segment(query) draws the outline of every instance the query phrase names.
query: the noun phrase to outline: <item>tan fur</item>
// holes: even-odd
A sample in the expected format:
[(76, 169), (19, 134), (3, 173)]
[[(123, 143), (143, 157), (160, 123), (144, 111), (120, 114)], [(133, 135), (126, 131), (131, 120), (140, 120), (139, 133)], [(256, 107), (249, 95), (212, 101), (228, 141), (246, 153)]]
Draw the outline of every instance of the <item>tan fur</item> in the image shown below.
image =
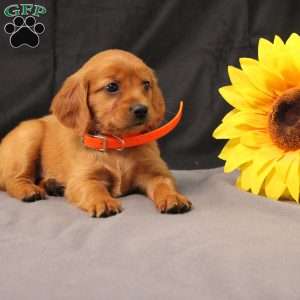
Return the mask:
[[(119, 151), (112, 150), (104, 153), (89, 149), (82, 145), (81, 136), (85, 133), (93, 131), (120, 136), (142, 132), (158, 127), (164, 116), (165, 107), (163, 98), (153, 71), (148, 67), (137, 57), (127, 52), (119, 50), (107, 50), (94, 56), (78, 71), (67, 79), (53, 100), (51, 108), (53, 114), (34, 120), (25, 121), (13, 130), (4, 138), (0, 147), (0, 188), (7, 191), (11, 196), (23, 200), (36, 200), (45, 198), (45, 187), (50, 180), (54, 180), (65, 187), (65, 195), (70, 202), (94, 216), (108, 216), (121, 212), (121, 203), (114, 198), (137, 190), (144, 192), (152, 199), (160, 211), (174, 213), (188, 211), (191, 207), (191, 203), (176, 191), (174, 180), (165, 164), (160, 157), (159, 150), (156, 143), (152, 143)], [(135, 126), (130, 107), (138, 102), (149, 107), (149, 118), (144, 124)], [(112, 95), (105, 90), (105, 86), (112, 81), (120, 82), (120, 91)], [(40, 161), (42, 180), (38, 183), (36, 179), (36, 165)], [(142, 85), (143, 79), (151, 82), (151, 89), (147, 92)]]

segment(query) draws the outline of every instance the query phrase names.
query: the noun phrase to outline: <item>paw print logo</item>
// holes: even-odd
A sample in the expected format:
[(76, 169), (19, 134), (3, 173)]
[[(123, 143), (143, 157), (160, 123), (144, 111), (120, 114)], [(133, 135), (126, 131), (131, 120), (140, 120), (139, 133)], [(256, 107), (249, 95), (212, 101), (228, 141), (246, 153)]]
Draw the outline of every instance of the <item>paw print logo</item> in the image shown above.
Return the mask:
[(38, 47), (40, 40), (40, 35), (44, 33), (46, 27), (41, 23), (36, 22), (36, 19), (32, 16), (27, 16), (25, 19), (21, 16), (16, 16), (11, 23), (7, 23), (4, 27), (4, 31), (8, 34), (10, 34), (10, 43), (13, 48), (18, 48), (24, 45), (29, 47), (34, 48)]

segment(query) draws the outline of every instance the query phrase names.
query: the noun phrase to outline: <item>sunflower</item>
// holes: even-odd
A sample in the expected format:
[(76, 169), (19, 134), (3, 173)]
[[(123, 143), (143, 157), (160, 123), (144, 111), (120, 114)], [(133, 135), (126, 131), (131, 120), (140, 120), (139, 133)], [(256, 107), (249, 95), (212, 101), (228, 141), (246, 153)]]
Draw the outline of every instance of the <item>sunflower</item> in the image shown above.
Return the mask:
[(225, 86), (219, 89), (220, 94), (233, 108), (223, 119), (221, 124), (214, 130), (213, 137), (217, 139), (229, 139), (218, 157), (225, 161), (224, 172), (230, 172), (236, 169), (241, 170), (236, 184), (240, 189), (265, 196), (274, 200), (288, 198), (299, 202), (300, 160), (300, 35), (293, 33), (284, 44), (280, 37), (275, 36), (273, 43), (263, 38), (259, 40), (258, 49), (258, 59), (240, 58), (241, 69), (229, 66), (228, 71), (231, 85)]

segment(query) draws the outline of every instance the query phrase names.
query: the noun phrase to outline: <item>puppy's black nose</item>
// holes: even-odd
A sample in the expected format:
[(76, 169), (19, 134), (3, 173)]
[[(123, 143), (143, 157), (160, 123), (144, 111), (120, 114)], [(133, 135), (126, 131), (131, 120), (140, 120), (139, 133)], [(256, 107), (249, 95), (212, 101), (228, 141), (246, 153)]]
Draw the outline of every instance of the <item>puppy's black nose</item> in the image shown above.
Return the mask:
[(135, 118), (138, 120), (144, 120), (147, 116), (148, 111), (148, 107), (144, 105), (140, 104), (138, 104), (133, 106), (129, 109), (134, 113)]

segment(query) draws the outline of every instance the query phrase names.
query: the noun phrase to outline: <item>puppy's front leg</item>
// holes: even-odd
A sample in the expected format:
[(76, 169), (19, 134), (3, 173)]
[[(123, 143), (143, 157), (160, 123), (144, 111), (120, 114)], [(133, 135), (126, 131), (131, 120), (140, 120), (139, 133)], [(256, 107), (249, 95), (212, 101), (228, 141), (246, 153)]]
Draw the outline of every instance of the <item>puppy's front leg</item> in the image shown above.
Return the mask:
[(78, 207), (89, 213), (93, 217), (108, 217), (116, 214), (121, 212), (122, 210), (120, 201), (113, 198), (108, 191), (105, 183), (100, 180), (88, 178), (80, 178), (76, 177), (78, 178), (74, 178), (68, 182), (65, 193), (67, 199), (73, 203)]
[(192, 206), (192, 204), (186, 197), (181, 194), (177, 192), (175, 185), (174, 180), (171, 175), (162, 174), (160, 175), (156, 174), (156, 175), (145, 174), (139, 178), (139, 186), (148, 196), (152, 200), (153, 200), (156, 206), (160, 211), (162, 213), (172, 213), (170, 214), (184, 213), (190, 210)]

